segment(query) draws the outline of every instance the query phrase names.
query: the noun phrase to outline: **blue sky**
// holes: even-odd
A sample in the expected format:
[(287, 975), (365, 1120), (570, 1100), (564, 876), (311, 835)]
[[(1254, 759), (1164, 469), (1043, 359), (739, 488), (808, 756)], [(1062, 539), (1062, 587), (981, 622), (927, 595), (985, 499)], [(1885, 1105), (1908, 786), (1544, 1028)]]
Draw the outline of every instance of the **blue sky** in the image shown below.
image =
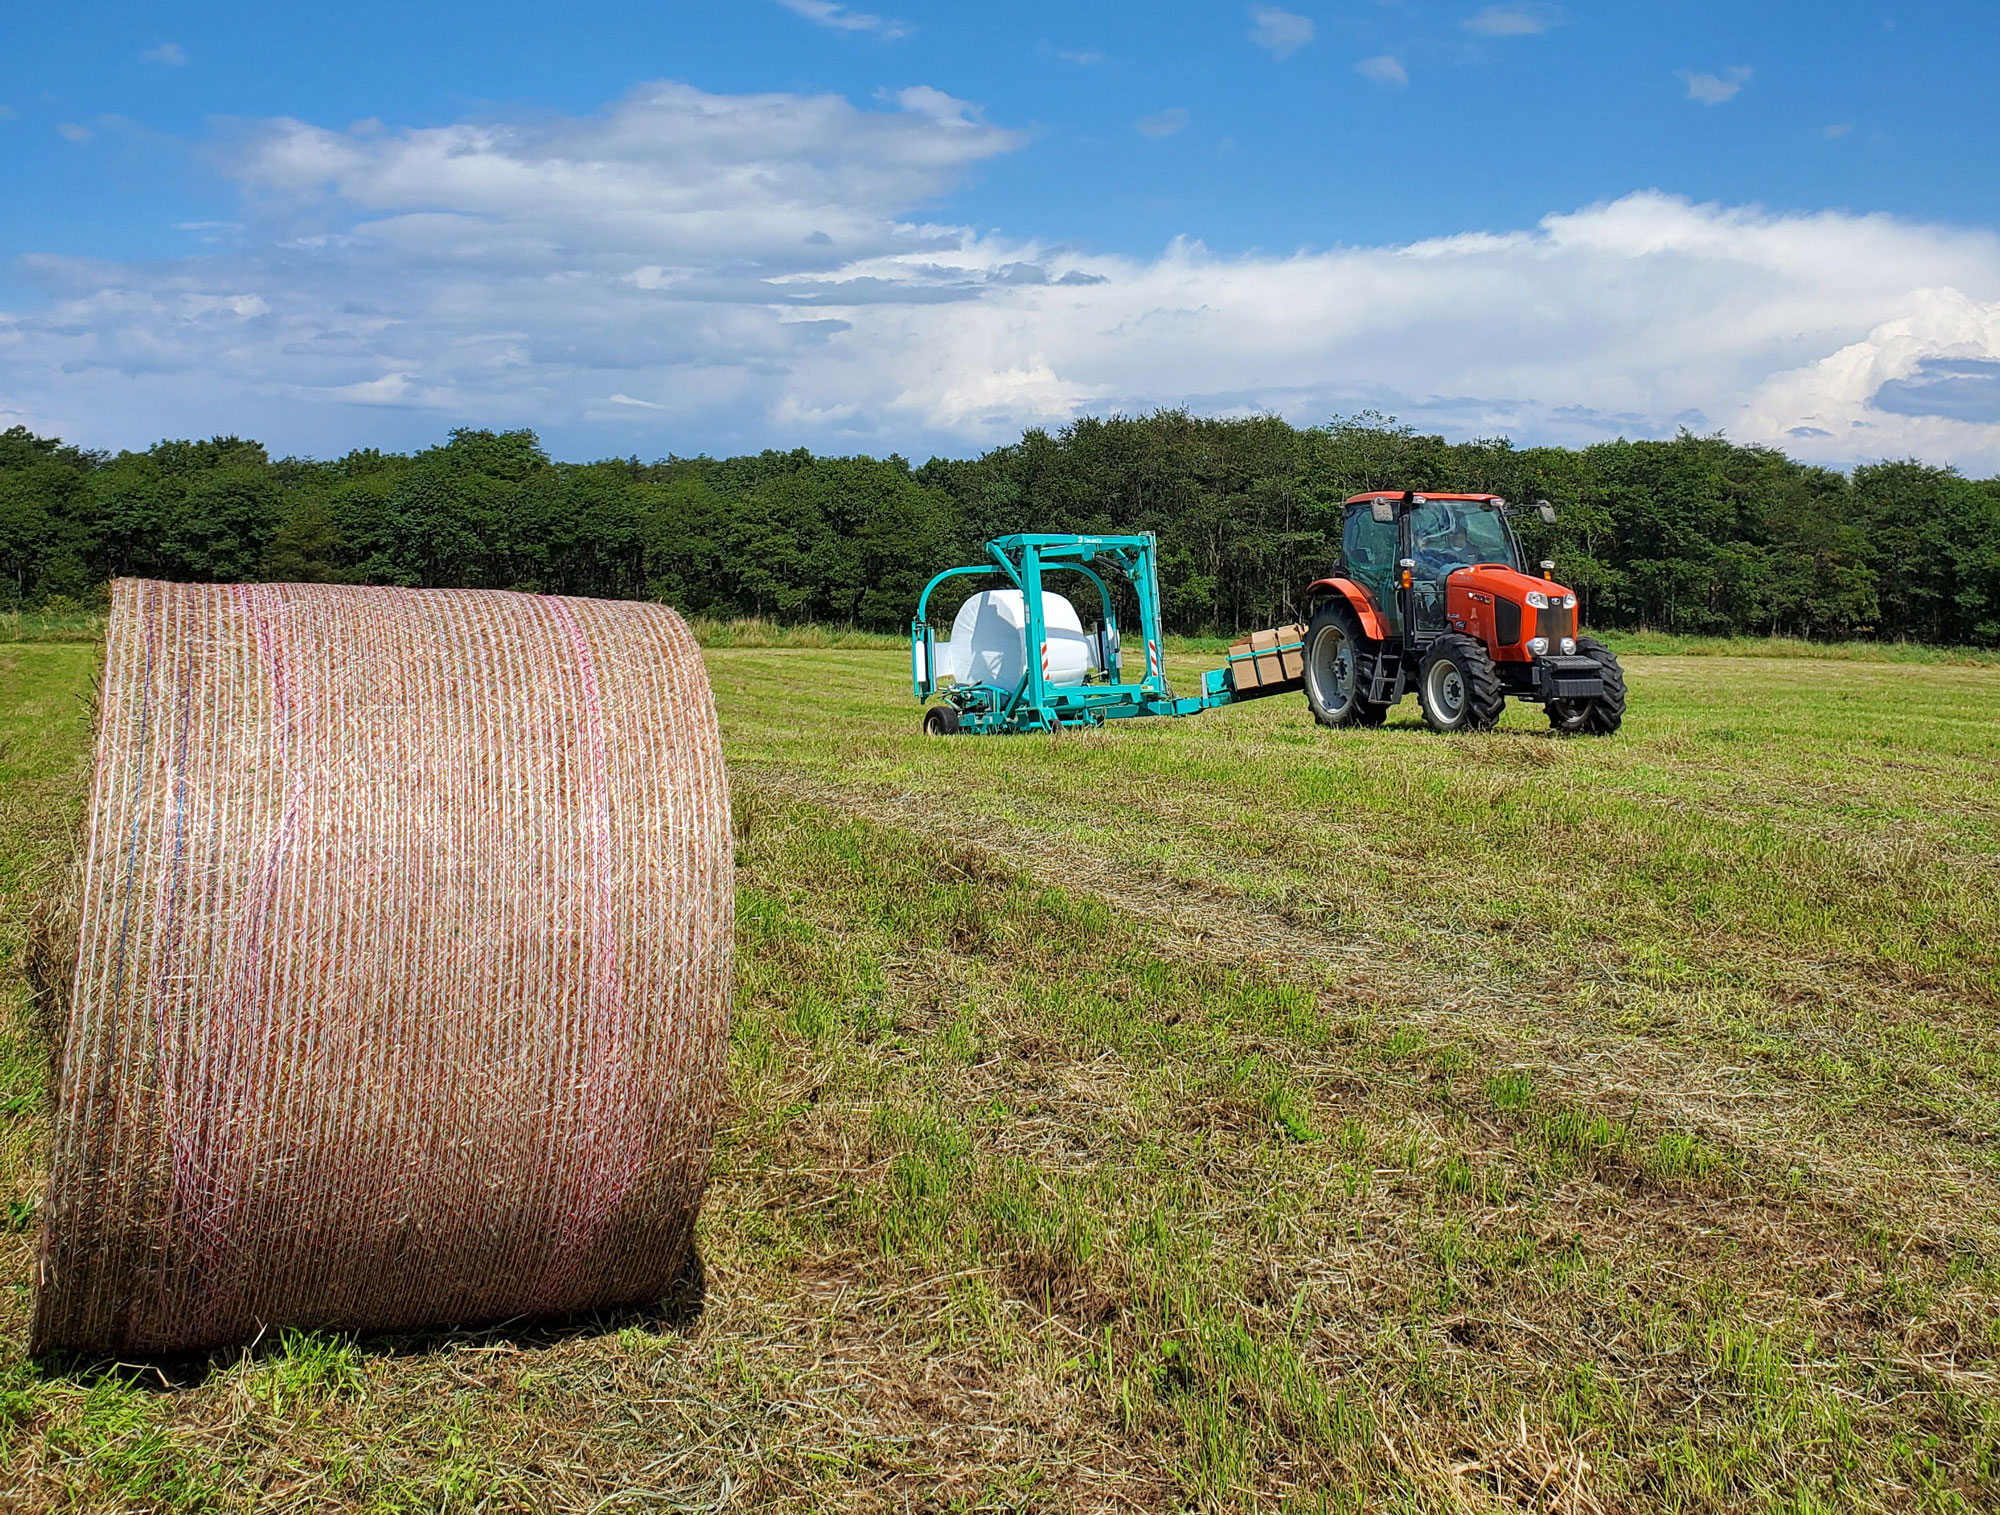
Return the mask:
[(823, 449), (962, 453), (1080, 413), (1184, 403), (1215, 414), (1274, 409), (1302, 422), (1374, 407), (1447, 432), (1570, 442), (1715, 427), (1838, 463), (1902, 452), (2000, 468), (2000, 104), (1988, 78), (2000, 48), (2000, 5), (1437, 3), (942, 6), (750, 0), (727, 6), (74, 6), (16, 21), (0, 68), (0, 417), (113, 448), (172, 434), (242, 431), (306, 453), (431, 441), (453, 424), (535, 425), (561, 456), (806, 444)]

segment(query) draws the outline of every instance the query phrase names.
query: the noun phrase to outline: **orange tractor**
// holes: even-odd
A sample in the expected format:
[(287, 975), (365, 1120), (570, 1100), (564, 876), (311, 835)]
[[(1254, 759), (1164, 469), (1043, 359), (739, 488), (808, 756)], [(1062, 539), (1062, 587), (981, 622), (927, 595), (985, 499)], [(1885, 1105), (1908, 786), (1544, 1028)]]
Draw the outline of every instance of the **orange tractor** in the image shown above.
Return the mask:
[[(1441, 732), (1485, 730), (1499, 721), (1507, 696), (1542, 704), (1553, 729), (1564, 733), (1610, 734), (1622, 721), (1627, 694), (1618, 660), (1601, 642), (1578, 634), (1576, 594), (1553, 580), (1553, 562), (1543, 561), (1539, 578), (1526, 572), (1506, 501), (1494, 495), (1402, 492), (1356, 494), (1346, 502), (1340, 571), (1309, 586), (1317, 604), (1303, 642), (1304, 689), (1315, 718), (1327, 726), (1378, 726), (1404, 694), (1415, 689), (1427, 724)], [(1555, 511), (1545, 500), (1537, 505), (1543, 520), (1553, 524)]]

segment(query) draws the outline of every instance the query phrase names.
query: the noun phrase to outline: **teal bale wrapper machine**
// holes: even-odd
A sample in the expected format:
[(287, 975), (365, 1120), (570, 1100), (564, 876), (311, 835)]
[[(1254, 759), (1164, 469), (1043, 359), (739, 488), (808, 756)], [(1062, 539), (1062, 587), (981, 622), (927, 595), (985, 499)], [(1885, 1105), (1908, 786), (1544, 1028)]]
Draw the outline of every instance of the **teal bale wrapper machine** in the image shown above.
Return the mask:
[[(1164, 670), (1155, 537), (1144, 535), (1016, 534), (987, 542), (988, 563), (950, 568), (929, 580), (911, 625), (913, 692), (926, 708), (923, 729), (933, 735), (1022, 733), (1098, 726), (1109, 720), (1146, 716), (1178, 717), (1302, 687), (1302, 627), (1258, 634), (1258, 646), (1232, 650), (1229, 666), (1204, 673), (1199, 695), (1178, 697), (1167, 683)], [(955, 614), (949, 640), (940, 640), (928, 617), (932, 595), (947, 579), (987, 575), (1003, 582), (970, 595)], [(1125, 580), (1138, 606), (1137, 680), (1129, 682), (1113, 590), (1106, 576)], [(1068, 597), (1044, 588), (1045, 574), (1079, 574), (1096, 593), (1098, 618), (1087, 626)]]

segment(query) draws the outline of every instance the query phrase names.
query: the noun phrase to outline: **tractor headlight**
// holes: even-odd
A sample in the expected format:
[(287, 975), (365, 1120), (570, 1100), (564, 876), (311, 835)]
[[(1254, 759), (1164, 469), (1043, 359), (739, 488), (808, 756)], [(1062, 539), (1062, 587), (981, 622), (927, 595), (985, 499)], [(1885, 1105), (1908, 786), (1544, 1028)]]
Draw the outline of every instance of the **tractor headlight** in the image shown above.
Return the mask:
[(1546, 655), (1550, 647), (1549, 638), (1539, 636), (1530, 639), (1527, 645), (1531, 654), (1538, 656)]
[(1566, 637), (1560, 640), (1560, 650), (1564, 656), (1574, 655), (1576, 651), (1576, 643), (1574, 639)]
[(1546, 609), (1550, 607), (1550, 601), (1546, 594), (1538, 590), (1531, 590), (1526, 593), (1525, 599), (1528, 606), (1535, 609)]
[(1578, 601), (1574, 593), (1567, 593), (1563, 596), (1562, 603), (1562, 608), (1567, 609), (1574, 609)]

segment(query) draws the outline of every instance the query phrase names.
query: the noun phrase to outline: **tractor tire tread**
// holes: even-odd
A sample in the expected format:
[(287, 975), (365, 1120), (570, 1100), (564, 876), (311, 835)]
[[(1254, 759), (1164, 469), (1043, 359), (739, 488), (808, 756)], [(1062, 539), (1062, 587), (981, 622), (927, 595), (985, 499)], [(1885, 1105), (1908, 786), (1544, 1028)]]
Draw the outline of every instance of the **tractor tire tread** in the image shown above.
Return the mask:
[(1627, 702), (1627, 692), (1622, 669), (1614, 653), (1598, 639), (1580, 636), (1577, 640), (1578, 651), (1590, 657), (1599, 664), (1604, 690), (1603, 695), (1593, 701), (1585, 714), (1582, 730), (1591, 735), (1609, 735), (1616, 732), (1621, 725)]
[(1317, 723), (1333, 729), (1380, 727), (1386, 719), (1389, 705), (1367, 702), (1357, 692), (1343, 712), (1328, 714), (1315, 699), (1311, 673), (1311, 650), (1322, 626), (1338, 624), (1357, 658), (1356, 676), (1359, 680), (1359, 657), (1366, 650), (1380, 656), (1380, 651), (1364, 633), (1360, 620), (1349, 604), (1338, 598), (1330, 598), (1322, 602), (1311, 618), (1302, 652), (1307, 671), (1303, 679), (1308, 707)]
[(1466, 684), (1466, 716), (1456, 728), (1444, 728), (1434, 719), (1427, 700), (1420, 700), (1426, 722), (1439, 731), (1483, 732), (1495, 728), (1504, 713), (1506, 696), (1486, 646), (1472, 637), (1458, 633), (1446, 633), (1432, 642), (1421, 664), (1418, 679), (1420, 691), (1427, 682), (1429, 668), (1439, 656), (1451, 656), (1458, 662)]

